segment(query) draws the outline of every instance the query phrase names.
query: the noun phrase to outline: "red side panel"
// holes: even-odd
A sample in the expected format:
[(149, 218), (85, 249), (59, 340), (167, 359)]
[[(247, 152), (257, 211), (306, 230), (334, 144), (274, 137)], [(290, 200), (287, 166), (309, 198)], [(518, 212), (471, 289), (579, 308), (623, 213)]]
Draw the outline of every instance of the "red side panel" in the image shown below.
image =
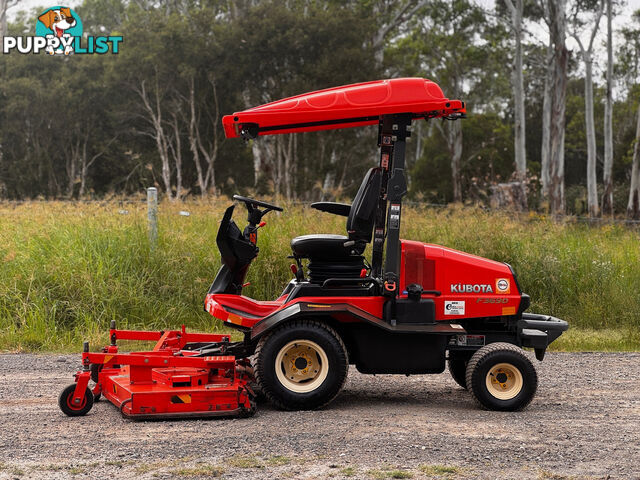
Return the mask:
[(359, 309), (377, 318), (382, 318), (382, 311), (385, 298), (381, 296), (367, 297), (346, 297), (342, 296), (332, 297), (300, 297), (284, 303), (285, 297), (279, 302), (264, 302), (256, 301), (246, 297), (236, 295), (214, 294), (208, 294), (205, 301), (205, 309), (214, 317), (226, 323), (230, 323), (245, 328), (250, 328), (267, 316), (277, 311), (297, 303), (303, 304), (307, 308), (316, 308), (320, 311), (325, 308), (338, 304), (346, 304)]
[(226, 294), (208, 294), (205, 299), (205, 307), (206, 311), (219, 320), (239, 326), (248, 328), (253, 326), (264, 317), (269, 315), (274, 312), (282, 306), (286, 297), (278, 301), (257, 301), (245, 296)]
[(515, 315), (522, 299), (509, 265), (440, 246), (405, 240), (401, 240), (401, 254), (400, 291), (402, 296), (406, 296), (406, 287), (414, 282), (423, 286), (423, 290), (439, 290), (442, 295), (424, 294), (423, 298), (433, 298), (436, 306), (436, 320), (454, 322), (456, 319)]
[(222, 117), (226, 138), (240, 137), (242, 129), (254, 128), (252, 136), (344, 128), (377, 124), (381, 115), (401, 113), (411, 113), (416, 118), (444, 116), (466, 112), (464, 102), (447, 99), (438, 85), (430, 80), (421, 78), (401, 78), (397, 79), (381, 80), (327, 89), (287, 98)]

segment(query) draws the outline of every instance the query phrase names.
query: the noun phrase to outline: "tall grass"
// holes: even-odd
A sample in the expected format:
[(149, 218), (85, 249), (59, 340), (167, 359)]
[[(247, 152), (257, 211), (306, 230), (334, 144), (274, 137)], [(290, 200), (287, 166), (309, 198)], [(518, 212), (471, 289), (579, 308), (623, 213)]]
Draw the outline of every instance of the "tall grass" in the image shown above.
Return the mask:
[[(144, 203), (93, 203), (36, 202), (18, 205), (0, 204), (0, 350), (64, 351), (78, 349), (82, 340), (89, 339), (95, 345), (105, 343), (109, 321), (115, 318), (120, 326), (160, 329), (185, 324), (193, 330), (214, 331), (224, 327), (202, 310), (202, 300), (220, 264), (215, 239), (218, 221), (229, 202), (223, 200), (173, 205), (165, 202), (160, 206), (158, 247), (151, 252), (148, 244)], [(531, 311), (549, 313), (568, 320), (575, 330), (559, 341), (560, 348), (640, 349), (640, 252), (638, 231), (611, 225), (592, 227), (571, 222), (557, 223), (536, 215), (518, 218), (508, 215), (469, 209), (439, 210), (410, 208), (404, 212), (402, 237), (443, 245), (512, 264), (524, 291), (532, 295)], [(275, 298), (290, 278), (289, 240), (299, 234), (325, 232), (343, 233), (345, 219), (298, 206), (289, 206), (283, 214), (269, 213), (266, 227), (260, 230), (260, 254), (249, 273), (246, 294), (259, 299)], [(244, 228), (246, 216), (243, 206), (236, 207), (235, 221)], [(188, 210), (191, 216), (179, 216), (178, 210)], [(126, 207), (128, 214), (118, 213)]]

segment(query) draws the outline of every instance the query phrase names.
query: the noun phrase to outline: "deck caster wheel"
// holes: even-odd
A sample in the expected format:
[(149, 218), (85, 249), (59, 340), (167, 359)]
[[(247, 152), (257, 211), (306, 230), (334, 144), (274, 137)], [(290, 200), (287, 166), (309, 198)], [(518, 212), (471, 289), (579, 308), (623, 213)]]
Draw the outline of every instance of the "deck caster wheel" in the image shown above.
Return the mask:
[(255, 400), (249, 396), (249, 404), (250, 404), (249, 408), (247, 408), (243, 405), (240, 406), (240, 412), (239, 417), (242, 418), (249, 418), (255, 415), (257, 408), (257, 404)]
[(460, 386), (464, 389), (467, 389), (466, 380), (466, 370), (469, 358), (449, 358), (448, 363), (448, 369), (454, 381)]
[(537, 373), (533, 364), (520, 348), (514, 345), (506, 343), (492, 343), (476, 351), (469, 361), (466, 371), (466, 383), (475, 401), (488, 410), (509, 411), (515, 411), (523, 409), (532, 401), (537, 389)]
[(90, 389), (87, 388), (80, 404), (74, 404), (73, 399), (74, 391), (75, 393), (76, 384), (74, 383), (65, 388), (59, 396), (59, 407), (66, 415), (74, 417), (75, 416), (83, 416), (91, 410), (94, 402), (94, 396)]
[(260, 340), (253, 358), (256, 380), (265, 395), (275, 407), (286, 410), (305, 410), (321, 408), (331, 402), (338, 394), (346, 381), (348, 370), (348, 358), (345, 345), (335, 330), (326, 324), (317, 321), (301, 320), (284, 325)]

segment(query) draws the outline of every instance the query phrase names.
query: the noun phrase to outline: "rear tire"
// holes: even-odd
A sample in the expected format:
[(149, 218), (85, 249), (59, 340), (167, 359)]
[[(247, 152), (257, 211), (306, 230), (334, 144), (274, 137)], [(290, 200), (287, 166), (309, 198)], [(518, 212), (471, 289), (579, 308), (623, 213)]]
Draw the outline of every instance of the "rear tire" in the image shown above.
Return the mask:
[(448, 361), (448, 369), (454, 381), (460, 386), (464, 389), (467, 389), (466, 382), (466, 370), (468, 362), (468, 358), (450, 358)]
[(252, 359), (256, 380), (266, 398), (277, 408), (285, 410), (304, 410), (317, 409), (327, 405), (337, 396), (346, 381), (348, 370), (348, 357), (346, 348), (342, 340), (335, 330), (322, 322), (307, 320), (297, 320), (280, 327), (260, 340)]
[(538, 380), (536, 369), (522, 349), (512, 344), (499, 342), (486, 345), (475, 352), (469, 361), (466, 371), (466, 383), (475, 401), (484, 409), (503, 411), (516, 411), (525, 408), (532, 400), (536, 393)]

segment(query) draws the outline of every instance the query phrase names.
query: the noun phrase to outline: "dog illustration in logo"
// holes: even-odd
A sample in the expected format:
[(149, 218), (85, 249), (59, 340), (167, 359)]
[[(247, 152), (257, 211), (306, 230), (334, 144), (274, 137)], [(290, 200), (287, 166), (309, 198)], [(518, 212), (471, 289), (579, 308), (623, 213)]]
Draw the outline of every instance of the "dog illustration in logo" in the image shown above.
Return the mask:
[[(49, 10), (38, 17), (38, 18), (48, 29), (52, 30), (54, 35), (47, 35), (47, 38), (57, 37), (59, 39), (72, 37), (66, 31), (76, 25), (76, 21), (71, 13), (70, 8), (64, 7), (60, 7), (62, 8)], [(64, 53), (66, 56), (73, 52), (73, 48), (70, 44), (64, 47), (64, 52), (61, 51), (57, 53)], [(51, 55), (56, 53), (52, 46), (48, 46), (45, 51)]]

